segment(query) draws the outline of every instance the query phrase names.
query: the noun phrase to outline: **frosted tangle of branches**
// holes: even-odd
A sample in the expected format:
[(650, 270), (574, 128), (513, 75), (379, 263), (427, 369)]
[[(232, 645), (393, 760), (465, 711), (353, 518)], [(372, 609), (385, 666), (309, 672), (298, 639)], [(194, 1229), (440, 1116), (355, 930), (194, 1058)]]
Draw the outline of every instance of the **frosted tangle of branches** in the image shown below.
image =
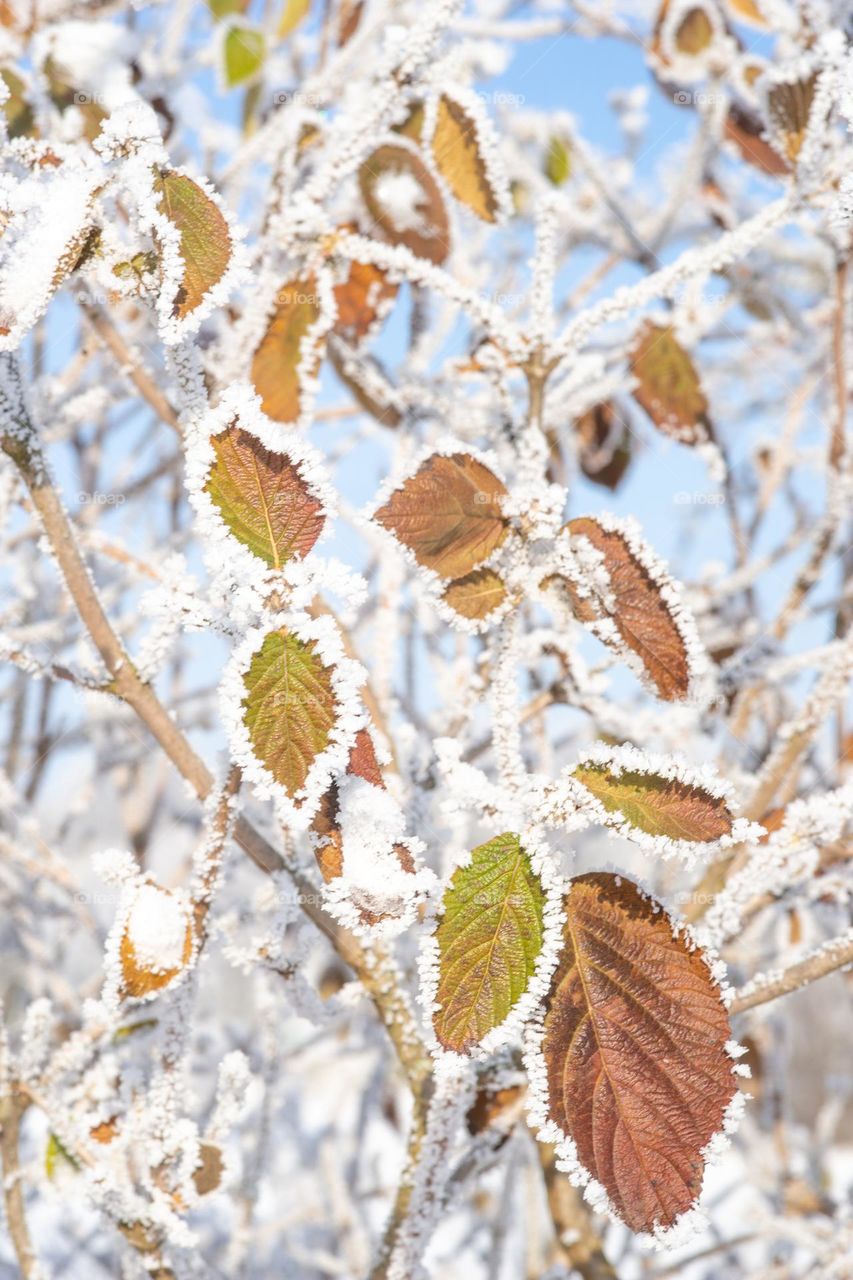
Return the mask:
[[(850, 442), (853, 35), (844, 3), (735, 0), (608, 5), (392, 0), (284, 6), (116, 5), (10, 0), (0, 8), (7, 133), (0, 186), (0, 475), (2, 719), (0, 866), (5, 1023), (0, 1080), (5, 1219), (0, 1266), (9, 1275), (388, 1277), (849, 1276), (853, 1155), (850, 1060), (851, 859), (852, 451)], [(572, 1157), (533, 1140), (543, 1121), (537, 1044), (523, 1044), (556, 965), (567, 878), (602, 867), (628, 874), (691, 926), (736, 1017), (731, 1062), (753, 1098), (729, 1147), (717, 1141), (702, 1206), (658, 1252), (595, 1209), (609, 1207)], [(447, 880), (474, 847), (505, 831), (521, 833), (546, 890), (545, 941), (525, 998), (468, 1060), (440, 1050), (432, 1030), (436, 953), (429, 936)], [(488, 558), (508, 594), (484, 622), (462, 617), (446, 601), (443, 582), (372, 518), (427, 458), (473, 457), (504, 484), (510, 533)], [(231, 536), (207, 490), (214, 436), (236, 422), (270, 451), (286, 451), (323, 527), (310, 553), (271, 569)], [(283, 628), (331, 671), (336, 721), (295, 797), (254, 750), (244, 713), (245, 680), (268, 634)], [(562, 576), (584, 600), (609, 599), (600, 553), (562, 526), (585, 514), (625, 541), (669, 608), (689, 663), (689, 697), (667, 704), (649, 694), (644, 663), (607, 614), (586, 631), (547, 580)], [(613, 816), (572, 777), (580, 762), (703, 788), (737, 817), (729, 836), (706, 845), (640, 832)], [(645, 321), (671, 327), (701, 370), (714, 430), (688, 443), (641, 412), (630, 354)], [(594, 99), (615, 126), (609, 146), (589, 139), (568, 89), (565, 109), (540, 110), (521, 72), (528, 48), (565, 41), (566, 80), (605, 36), (631, 54), (638, 82)], [(228, 264), (194, 308), (177, 306), (187, 280), (180, 231), (163, 210), (156, 173), (191, 177), (229, 244)], [(311, 319), (296, 343), (292, 421), (265, 411), (252, 364), (285, 281), (311, 281)], [(411, 248), (424, 219), (405, 173), (375, 186), (404, 235), (390, 237), (367, 215), (359, 171), (387, 142), (425, 162), (449, 218), (433, 260)], [(495, 223), (476, 218), (406, 127), (416, 104), (428, 139), (449, 94), (470, 120)], [(353, 263), (374, 265), (400, 290), (364, 336), (341, 331), (338, 292)], [(796, 161), (768, 172), (767, 147), (786, 148), (772, 87), (811, 84)], [(316, 817), (331, 786), (337, 794), (341, 871), (325, 881), (317, 871)], [(264, 55), (243, 86), (227, 91), (229, 32), (264, 32)], [(364, 731), (372, 734), (382, 783), (345, 773)], [(677, 46), (678, 22), (698, 6), (711, 34), (699, 53)], [(605, 402), (618, 414), (592, 450), (576, 424)], [(600, 479), (619, 448), (631, 456), (625, 478), (609, 492)], [(651, 166), (659, 98), (675, 131)]]

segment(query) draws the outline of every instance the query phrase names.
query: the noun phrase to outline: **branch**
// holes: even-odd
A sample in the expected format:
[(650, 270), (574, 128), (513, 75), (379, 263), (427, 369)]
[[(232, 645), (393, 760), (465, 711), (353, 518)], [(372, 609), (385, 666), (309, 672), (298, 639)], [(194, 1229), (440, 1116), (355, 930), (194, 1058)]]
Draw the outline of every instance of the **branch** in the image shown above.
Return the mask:
[[(19, 469), (70, 594), (110, 676), (109, 690), (132, 708), (201, 801), (206, 799), (214, 787), (216, 779), (162, 704), (153, 688), (141, 678), (104, 612), (71, 525), (49, 477), (36, 434), (25, 406), (17, 366), (7, 357), (2, 361), (7, 377), (0, 389), (0, 447)], [(329, 918), (320, 905), (320, 892), (303, 871), (284, 859), (244, 817), (235, 823), (234, 838), (243, 851), (267, 874), (287, 872), (293, 882), (302, 910), (329, 939), (369, 993), (394, 1045), (411, 1087), (418, 1091), (429, 1071), (428, 1057), (418, 1034), (414, 1017), (393, 962), (377, 944), (368, 949)]]
[(21, 1171), (19, 1165), (19, 1142), (21, 1119), (29, 1104), (29, 1100), (13, 1087), (8, 1096), (0, 1102), (0, 1171), (2, 1175), (6, 1223), (23, 1280), (37, 1276), (38, 1266), (26, 1221)]
[(732, 1001), (729, 1010), (731, 1014), (738, 1014), (793, 992), (853, 963), (853, 930), (832, 940), (818, 950), (786, 969), (765, 979), (759, 978), (745, 985)]

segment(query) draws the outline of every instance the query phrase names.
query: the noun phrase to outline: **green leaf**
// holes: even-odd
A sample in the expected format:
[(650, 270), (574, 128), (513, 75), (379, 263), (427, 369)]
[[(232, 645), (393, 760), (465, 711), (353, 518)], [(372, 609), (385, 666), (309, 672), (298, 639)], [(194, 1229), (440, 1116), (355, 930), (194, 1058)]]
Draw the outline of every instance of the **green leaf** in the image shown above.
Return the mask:
[(302, 557), (312, 549), (325, 523), (322, 505), (311, 493), (300, 473), (286, 454), (267, 449), (257, 437), (238, 426), (236, 422), (211, 440), (215, 455), (205, 488), (234, 537), (272, 568), (279, 569), (294, 556)]
[(731, 832), (733, 820), (724, 800), (697, 786), (651, 773), (611, 770), (604, 764), (583, 764), (574, 770), (572, 776), (589, 791), (608, 813), (618, 815), (631, 826), (650, 835), (694, 842), (712, 842)]
[(310, 0), (285, 0), (284, 6), (278, 29), (278, 37), (283, 38), (290, 34), (306, 17), (310, 8)]
[(545, 893), (516, 834), (506, 833), (473, 850), (470, 864), (456, 870), (444, 897), (443, 914), (435, 934), (439, 952), (438, 1010), (433, 1019), (436, 1035), (444, 1048), (462, 1053), (470, 1051), (493, 1029), (503, 1022), (527, 989), (542, 947)]
[(231, 25), (226, 33), (223, 44), (224, 72), (226, 84), (231, 88), (247, 83), (256, 76), (264, 62), (266, 45), (263, 32), (249, 26)]
[(175, 225), (180, 234), (180, 253), (184, 265), (183, 278), (173, 301), (172, 316), (183, 318), (192, 312), (224, 275), (231, 257), (231, 237), (224, 214), (195, 181), (172, 170), (162, 170), (155, 175), (154, 188), (159, 198), (160, 211)]
[(240, 13), (245, 12), (248, 7), (249, 0), (207, 0), (208, 6), (212, 14), (217, 20), (234, 13)]
[(564, 185), (571, 175), (571, 155), (567, 144), (561, 137), (555, 135), (550, 139), (545, 166), (545, 173), (550, 182), (557, 187)]
[(306, 643), (285, 629), (269, 632), (244, 676), (243, 718), (255, 755), (291, 798), (303, 787), (314, 761), (327, 745), (337, 714), (337, 705), (331, 686), (331, 672), (317, 655), (315, 642)]
[(69, 1152), (61, 1141), (54, 1133), (50, 1133), (45, 1153), (45, 1171), (48, 1179), (53, 1180), (61, 1166), (75, 1170), (79, 1170), (79, 1164), (76, 1158)]

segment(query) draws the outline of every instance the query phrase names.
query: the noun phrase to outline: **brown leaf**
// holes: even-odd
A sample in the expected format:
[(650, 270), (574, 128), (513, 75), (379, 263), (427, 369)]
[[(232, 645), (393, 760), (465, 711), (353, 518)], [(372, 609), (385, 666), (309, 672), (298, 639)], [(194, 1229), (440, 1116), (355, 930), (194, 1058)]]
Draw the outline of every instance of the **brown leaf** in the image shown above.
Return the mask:
[(432, 140), (432, 150), (436, 165), (455, 197), (484, 221), (492, 223), (496, 221), (499, 205), (497, 197), (490, 181), (486, 165), (479, 149), (476, 123), (456, 101), (443, 94), (438, 103), (436, 125)]
[(401, 144), (385, 143), (370, 155), (359, 170), (359, 185), (366, 207), (383, 237), (390, 243), (407, 247), (411, 252), (436, 264), (444, 263), (451, 247), (447, 214), (439, 187), (415, 149)]
[(342, 0), (338, 17), (338, 44), (340, 48), (348, 43), (356, 33), (362, 18), (364, 9), (364, 0)]
[(703, 1150), (720, 1127), (736, 1086), (725, 1046), (731, 1035), (726, 1009), (702, 955), (674, 932), (665, 911), (624, 877), (598, 872), (573, 879), (565, 904), (564, 950), (547, 999), (542, 1049), (547, 1071), (549, 1117), (576, 1145), (581, 1163), (605, 1189), (617, 1213), (633, 1232), (667, 1228), (694, 1204), (702, 1188)]
[(311, 551), (326, 521), (321, 502), (313, 496), (299, 471), (291, 462), (287, 454), (267, 449), (257, 437), (243, 429), (235, 422), (211, 440), (215, 456), (204, 488), (234, 536), (272, 568), (279, 569), (294, 556), (302, 557)]
[(724, 126), (725, 137), (737, 147), (743, 159), (763, 172), (773, 176), (782, 176), (791, 172), (791, 165), (763, 138), (763, 127), (760, 121), (751, 113), (737, 105), (731, 105)]
[(352, 345), (356, 345), (367, 335), (380, 317), (385, 315), (398, 291), (398, 286), (388, 280), (387, 273), (370, 263), (351, 262), (347, 280), (333, 288), (337, 315), (334, 331)]
[(253, 357), (251, 371), (252, 382), (261, 398), (263, 411), (278, 421), (288, 423), (297, 421), (301, 410), (302, 392), (300, 372), (309, 377), (315, 373), (320, 359), (320, 342), (305, 338), (320, 319), (321, 309), (314, 276), (303, 280), (295, 279), (284, 285), (278, 294), (276, 306), (265, 333)]
[(199, 1149), (200, 1162), (191, 1175), (196, 1191), (200, 1196), (208, 1194), (217, 1188), (221, 1181), (224, 1168), (224, 1163), (221, 1150), (217, 1145), (207, 1142), (201, 1142)]
[(622, 532), (606, 529), (592, 518), (582, 517), (572, 521), (566, 526), (573, 537), (586, 539), (603, 557), (603, 566), (608, 576), (608, 592), (603, 596), (580, 597), (575, 590), (571, 590), (575, 611), (580, 621), (590, 624), (605, 618), (611, 618), (622, 641), (639, 659), (649, 679), (660, 697), (670, 701), (686, 698), (690, 691), (690, 668), (686, 641), (661, 591), (661, 587), (635, 553)]
[(507, 594), (505, 582), (493, 569), (483, 568), (450, 582), (443, 594), (444, 601), (459, 614), (468, 619), (476, 621), (483, 620), (503, 603)]
[(681, 346), (672, 328), (647, 322), (641, 329), (630, 356), (631, 369), (638, 381), (634, 397), (660, 430), (685, 444), (695, 444), (707, 441), (712, 435), (707, 402), (698, 373), (688, 352)]
[(575, 431), (580, 444), (579, 461), (582, 472), (590, 481), (612, 491), (617, 488), (631, 461), (631, 433), (622, 416), (612, 401), (603, 401), (588, 410), (575, 422)]
[(508, 494), (506, 488), (488, 468), (467, 453), (448, 455), (436, 454), (427, 459), (415, 474), (406, 481), (375, 514), (375, 519), (412, 551), (418, 563), (446, 578), (457, 578), (469, 574), (503, 542), (508, 532), (508, 524), (502, 513), (502, 503)]
[[(317, 812), (312, 820), (311, 829), (320, 838), (314, 852), (324, 882), (329, 883), (343, 873), (343, 858), (342, 835), (339, 824), (339, 795), (337, 783), (332, 784), (322, 798)], [(346, 773), (359, 777), (381, 789), (385, 786), (370, 732), (362, 728), (357, 734), (349, 755)]]

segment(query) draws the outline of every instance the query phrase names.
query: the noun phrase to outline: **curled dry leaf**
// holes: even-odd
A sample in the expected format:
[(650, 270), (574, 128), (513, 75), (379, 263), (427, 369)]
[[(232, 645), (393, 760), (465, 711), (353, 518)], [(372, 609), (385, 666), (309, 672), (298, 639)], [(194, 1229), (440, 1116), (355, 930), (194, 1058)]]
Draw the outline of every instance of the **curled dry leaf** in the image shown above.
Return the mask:
[(119, 954), (121, 977), (121, 998), (141, 998), (163, 989), (183, 971), (191, 959), (194, 939), (191, 915), (186, 903), (177, 895), (157, 885), (146, 883), (140, 887), (129, 909), (120, 941)]
[[(318, 840), (315, 850), (315, 856), (325, 883), (329, 883), (343, 874), (343, 849), (342, 834), (339, 823), (339, 791), (337, 783), (333, 782), (322, 798), (312, 821), (311, 828)], [(368, 730), (362, 728), (356, 735), (355, 741), (350, 751), (346, 773), (359, 777), (379, 788), (384, 788), (384, 781), (376, 756), (372, 738)]]
[(412, 551), (418, 563), (446, 578), (464, 577), (484, 561), (505, 539), (509, 526), (502, 512), (502, 504), (507, 495), (506, 487), (487, 467), (469, 454), (433, 454), (376, 512), (374, 518)]
[(576, 1146), (581, 1163), (606, 1191), (616, 1212), (632, 1231), (664, 1230), (695, 1204), (704, 1174), (703, 1152), (713, 1136), (723, 1128), (725, 1112), (736, 1090), (726, 1044), (731, 1035), (726, 1009), (703, 956), (674, 930), (665, 910), (624, 877), (599, 872), (574, 879), (565, 901), (564, 949), (546, 1001), (542, 1052), (547, 1070), (548, 1116)]
[(443, 599), (447, 604), (464, 618), (475, 621), (482, 621), (503, 604), (507, 594), (506, 586), (502, 578), (491, 568), (483, 568), (450, 582), (443, 593)]
[[(601, 556), (601, 566), (607, 577), (607, 591), (598, 592), (593, 580), (590, 595), (581, 596), (574, 585), (563, 579), (576, 615), (619, 654), (619, 640), (638, 658), (644, 673), (660, 697), (670, 701), (687, 698), (691, 690), (691, 668), (688, 647), (682, 627), (664, 593), (665, 575), (658, 571), (654, 576), (622, 531), (608, 528), (588, 516), (572, 520), (566, 527), (574, 539), (584, 539)], [(608, 619), (616, 629), (616, 636), (596, 625)], [(654, 562), (649, 553), (648, 563)]]
[(302, 377), (313, 377), (321, 357), (321, 339), (312, 340), (312, 332), (320, 321), (321, 310), (315, 277), (290, 280), (278, 292), (275, 309), (252, 360), (251, 375), (253, 383), (261, 398), (263, 411), (279, 422), (292, 423), (299, 418), (302, 402)]
[(204, 487), (234, 537), (272, 568), (279, 569), (294, 556), (302, 557), (311, 551), (326, 521), (321, 502), (314, 496), (297, 468), (285, 453), (270, 450), (254, 435), (234, 423), (211, 440), (215, 456)]
[(622, 821), (652, 836), (663, 836), (675, 841), (714, 842), (731, 832), (733, 819), (724, 800), (699, 786), (651, 773), (609, 767), (605, 764), (582, 762), (571, 774), (622, 826)]
[(305, 642), (285, 628), (268, 632), (243, 677), (245, 696), (242, 702), (243, 718), (254, 754), (292, 799), (304, 785), (314, 760), (327, 746), (337, 715), (337, 704), (331, 685), (331, 671), (316, 653), (316, 642)]
[(380, 318), (384, 316), (397, 295), (398, 285), (389, 281), (386, 272), (370, 263), (351, 262), (346, 280), (333, 288), (337, 316), (334, 328), (336, 333), (351, 345), (356, 345), (365, 338)]
[(231, 235), (224, 214), (202, 188), (188, 176), (166, 169), (155, 173), (154, 188), (161, 212), (177, 229), (180, 236), (180, 255), (183, 265), (182, 278), (172, 303), (172, 316), (182, 319), (195, 310), (214, 286), (221, 280), (230, 262), (232, 251)]
[(490, 180), (488, 170), (480, 150), (476, 123), (456, 101), (446, 95), (442, 95), (437, 106), (437, 118), (432, 140), (432, 152), (437, 167), (456, 199), (463, 203), (484, 221), (494, 223), (498, 216), (499, 202)]
[(632, 394), (660, 430), (685, 444), (696, 444), (709, 440), (712, 434), (707, 402), (698, 373), (689, 354), (680, 344), (672, 328), (647, 322), (641, 329), (630, 356), (630, 366), (639, 384)]
[(623, 416), (612, 401), (602, 401), (587, 411), (575, 422), (575, 431), (579, 445), (579, 459), (580, 467), (587, 479), (612, 491), (617, 488), (631, 461), (631, 435), (629, 426), (625, 422)]
[(435, 934), (439, 957), (437, 1001), (440, 1008), (433, 1014), (436, 1037), (445, 1049), (465, 1054), (506, 1019), (529, 985), (542, 947), (545, 894), (539, 877), (535, 874), (517, 835), (506, 833), (473, 850), (470, 863), (456, 870), (442, 900), (443, 913)]
[(447, 258), (450, 247), (449, 223), (440, 189), (415, 148), (401, 143), (383, 144), (365, 161), (359, 172), (359, 186), (367, 209), (383, 238), (390, 243), (402, 245), (415, 254), (439, 265)]

